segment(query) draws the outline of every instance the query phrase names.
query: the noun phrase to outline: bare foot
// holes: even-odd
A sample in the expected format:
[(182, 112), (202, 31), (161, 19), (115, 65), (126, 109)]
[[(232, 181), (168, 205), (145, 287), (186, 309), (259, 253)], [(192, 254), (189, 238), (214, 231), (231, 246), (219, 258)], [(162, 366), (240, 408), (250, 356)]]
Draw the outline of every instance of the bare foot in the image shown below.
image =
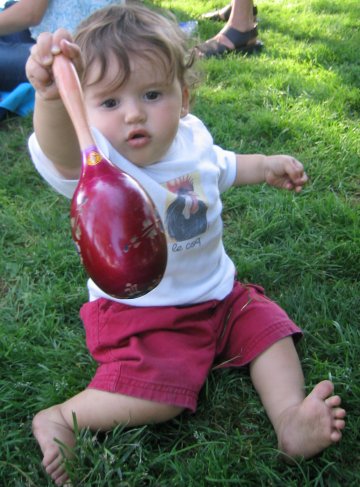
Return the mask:
[(341, 403), (340, 397), (332, 395), (334, 390), (333, 384), (329, 381), (325, 380), (316, 385), (310, 394), (305, 398), (301, 404), (286, 409), (282, 414), (278, 424), (277, 433), (279, 444), (279, 449), (287, 455), (293, 458), (298, 457), (309, 458), (316, 455), (329, 446), (340, 441), (342, 434), (341, 430), (345, 427), (345, 410), (339, 407)]
[[(69, 480), (64, 466), (64, 455), (69, 456), (70, 450), (75, 444), (75, 439), (73, 431), (69, 427), (62, 414), (59, 406), (54, 406), (50, 408), (39, 412), (33, 419), (33, 433), (39, 444), (43, 454), (43, 459), (42, 463), (47, 473), (57, 485), (62, 486)], [(58, 443), (54, 441), (55, 439), (65, 445), (63, 448)], [(69, 449), (66, 451), (66, 446)]]

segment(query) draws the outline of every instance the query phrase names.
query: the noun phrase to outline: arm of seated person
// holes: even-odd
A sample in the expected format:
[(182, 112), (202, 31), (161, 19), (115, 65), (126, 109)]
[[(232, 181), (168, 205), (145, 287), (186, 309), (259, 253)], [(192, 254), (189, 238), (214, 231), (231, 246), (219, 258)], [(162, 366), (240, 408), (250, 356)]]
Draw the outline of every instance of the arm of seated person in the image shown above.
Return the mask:
[(0, 35), (2, 36), (14, 33), (39, 24), (41, 21), (48, 7), (48, 0), (19, 0), (18, 2), (0, 12)]

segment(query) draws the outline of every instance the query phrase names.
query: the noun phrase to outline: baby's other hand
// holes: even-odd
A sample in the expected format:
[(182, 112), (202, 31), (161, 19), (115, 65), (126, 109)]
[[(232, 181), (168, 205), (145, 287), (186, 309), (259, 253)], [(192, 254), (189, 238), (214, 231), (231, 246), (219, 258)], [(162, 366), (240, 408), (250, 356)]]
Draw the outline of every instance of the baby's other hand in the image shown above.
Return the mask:
[(305, 172), (302, 163), (301, 163), (293, 157), (286, 155), (275, 155), (266, 157), (265, 170), (264, 172), (265, 176), (265, 180), (268, 184), (282, 189), (293, 190), (296, 192), (300, 192), (308, 180), (308, 177)]
[(38, 95), (47, 100), (59, 99), (59, 93), (55, 83), (52, 71), (52, 66), (54, 58), (57, 54), (61, 53), (73, 61), (78, 70), (82, 70), (81, 56), (80, 51), (78, 46), (72, 42), (72, 38), (69, 32), (64, 29), (59, 29), (53, 34), (47, 32), (41, 33), (38, 38), (37, 43), (32, 47), (30, 55), (26, 65), (26, 74), (30, 83), (32, 84)]

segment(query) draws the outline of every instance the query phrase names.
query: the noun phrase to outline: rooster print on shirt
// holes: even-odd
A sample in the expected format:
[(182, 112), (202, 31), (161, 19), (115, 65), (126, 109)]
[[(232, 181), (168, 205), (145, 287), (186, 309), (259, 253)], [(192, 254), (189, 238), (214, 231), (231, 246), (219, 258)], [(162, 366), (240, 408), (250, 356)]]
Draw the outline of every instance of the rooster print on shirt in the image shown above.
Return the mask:
[(208, 224), (206, 214), (208, 208), (204, 201), (204, 196), (199, 179), (198, 174), (194, 173), (177, 178), (166, 183), (165, 185), (169, 192), (170, 201), (167, 206), (165, 224), (168, 235), (173, 241), (179, 242), (191, 239), (200, 235), (206, 231)]

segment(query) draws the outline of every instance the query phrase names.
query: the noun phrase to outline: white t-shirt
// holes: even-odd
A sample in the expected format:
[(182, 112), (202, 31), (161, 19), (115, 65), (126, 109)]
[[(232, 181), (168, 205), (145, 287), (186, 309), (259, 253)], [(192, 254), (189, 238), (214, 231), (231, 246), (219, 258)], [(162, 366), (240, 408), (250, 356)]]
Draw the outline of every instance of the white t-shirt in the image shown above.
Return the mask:
[[(221, 219), (222, 203), (219, 194), (233, 185), (236, 175), (236, 158), (234, 152), (226, 151), (213, 144), (213, 139), (203, 123), (192, 114), (180, 120), (179, 130), (169, 151), (161, 161), (144, 168), (139, 168), (122, 157), (96, 129), (92, 130), (100, 151), (116, 165), (139, 181), (153, 199), (164, 225), (168, 246), (168, 261), (164, 277), (158, 286), (146, 295), (132, 299), (119, 300), (107, 295), (90, 279), (88, 280), (89, 298), (93, 300), (103, 297), (135, 306), (164, 306), (193, 304), (213, 299), (222, 299), (232, 290), (235, 272), (234, 265), (224, 250), (222, 239), (223, 224)], [(71, 199), (78, 181), (64, 179), (42, 152), (34, 133), (29, 140), (29, 149), (35, 166), (44, 179), (58, 192)]]
[(71, 0), (49, 0), (47, 9), (43, 18), (40, 24), (30, 28), (31, 36), (35, 39), (43, 32), (53, 32), (60, 27), (64, 28), (73, 34), (79, 23), (96, 10), (111, 4), (124, 4), (126, 0), (79, 0), (75, 1)]

